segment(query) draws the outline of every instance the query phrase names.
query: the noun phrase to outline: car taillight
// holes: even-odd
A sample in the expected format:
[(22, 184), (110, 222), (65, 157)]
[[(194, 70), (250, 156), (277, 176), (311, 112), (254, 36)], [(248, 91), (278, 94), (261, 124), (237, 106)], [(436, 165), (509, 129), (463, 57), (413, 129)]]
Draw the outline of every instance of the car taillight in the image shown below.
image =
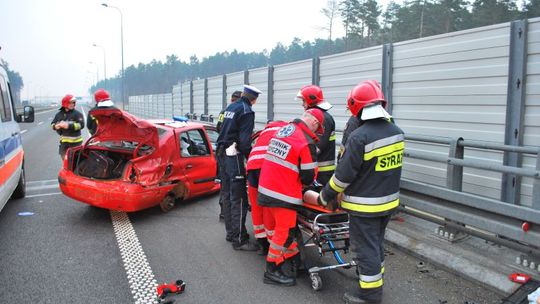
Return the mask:
[(68, 157), (69, 153), (66, 153), (63, 160), (63, 167), (64, 169), (68, 169)]

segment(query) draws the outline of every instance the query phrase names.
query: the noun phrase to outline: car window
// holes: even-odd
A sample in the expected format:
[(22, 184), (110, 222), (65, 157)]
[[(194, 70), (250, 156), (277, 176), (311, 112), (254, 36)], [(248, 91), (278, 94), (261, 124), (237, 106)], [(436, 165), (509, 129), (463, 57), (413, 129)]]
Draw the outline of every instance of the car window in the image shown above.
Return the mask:
[(217, 150), (216, 149), (217, 143), (217, 141), (219, 134), (215, 129), (206, 128), (207, 133), (211, 143), (213, 151)]
[(6, 81), (4, 77), (0, 75), (0, 118), (2, 122), (11, 121), (12, 119), (10, 105), (11, 107), (8, 93), (8, 89), (6, 85)]
[(202, 129), (196, 129), (185, 132), (180, 133), (180, 146), (181, 150), (180, 152), (183, 157), (201, 156), (205, 156), (210, 155), (209, 145), (207, 140)]

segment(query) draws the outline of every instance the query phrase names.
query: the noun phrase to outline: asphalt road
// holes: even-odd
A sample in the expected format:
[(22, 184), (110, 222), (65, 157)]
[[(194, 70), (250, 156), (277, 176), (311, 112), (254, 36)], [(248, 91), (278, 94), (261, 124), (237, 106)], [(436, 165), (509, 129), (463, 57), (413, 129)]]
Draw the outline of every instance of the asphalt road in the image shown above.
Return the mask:
[[(90, 207), (68, 198), (60, 193), (56, 179), (61, 162), (58, 152), (58, 137), (49, 126), (55, 111), (37, 113), (35, 124), (21, 124), (26, 155), (28, 189), (27, 198), (10, 201), (0, 213), (0, 303), (134, 303), (132, 285), (128, 278), (113, 228), (110, 211)], [(279, 287), (263, 284), (264, 259), (253, 252), (235, 252), (225, 240), (224, 226), (217, 219), (218, 210), (217, 195), (186, 201), (166, 214), (155, 208), (128, 214), (154, 278), (159, 283), (182, 279), (188, 284), (185, 293), (172, 297), (181, 303), (340, 303), (343, 292), (356, 286), (355, 272), (351, 269), (321, 272), (324, 288), (318, 292), (313, 291), (308, 275), (301, 276), (295, 287)], [(428, 264), (419, 268), (419, 260), (389, 246), (386, 264), (384, 303), (432, 303), (436, 304), (499, 303), (500, 297), (488, 290)], [(330, 255), (320, 258), (312, 246), (307, 251), (307, 263), (320, 266), (333, 263)], [(32, 215), (22, 216), (20, 212), (32, 212)]]

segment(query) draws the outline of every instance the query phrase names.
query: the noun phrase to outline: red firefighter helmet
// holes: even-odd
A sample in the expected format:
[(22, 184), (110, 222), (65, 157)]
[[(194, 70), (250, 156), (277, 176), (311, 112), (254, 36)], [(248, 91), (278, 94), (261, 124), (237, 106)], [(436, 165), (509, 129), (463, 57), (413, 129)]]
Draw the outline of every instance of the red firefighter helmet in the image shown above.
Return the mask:
[(75, 102), (76, 100), (76, 98), (72, 95), (70, 94), (66, 94), (62, 99), (61, 104), (63, 108), (67, 108), (71, 102)]
[(319, 86), (315, 85), (307, 85), (302, 88), (298, 93), (296, 97), (301, 100), (305, 101), (307, 108), (318, 107), (324, 110), (328, 110), (333, 106), (324, 100), (323, 91)]
[(103, 101), (110, 100), (110, 96), (108, 92), (106, 90), (102, 89), (98, 89), (94, 94), (94, 96), (96, 103), (102, 102)]
[(359, 84), (353, 88), (347, 97), (347, 106), (348, 108), (354, 116), (357, 116), (361, 109), (363, 109), (366, 105), (377, 102), (381, 102), (383, 107), (386, 108), (387, 102), (381, 89), (380, 85), (377, 81), (373, 80), (368, 80)]

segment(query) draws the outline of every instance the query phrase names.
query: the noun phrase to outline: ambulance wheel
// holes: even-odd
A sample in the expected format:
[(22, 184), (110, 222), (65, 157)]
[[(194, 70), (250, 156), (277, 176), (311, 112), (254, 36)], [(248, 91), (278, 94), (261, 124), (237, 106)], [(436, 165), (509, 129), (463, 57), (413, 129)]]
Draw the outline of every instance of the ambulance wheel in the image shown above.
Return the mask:
[(323, 285), (322, 280), (318, 273), (310, 273), (311, 285), (313, 289), (313, 290), (318, 291), (322, 289)]
[(160, 203), (161, 210), (164, 212), (167, 212), (171, 210), (175, 205), (175, 197), (171, 195), (167, 195)]
[(21, 170), (21, 174), (16, 188), (12, 195), (12, 198), (17, 199), (24, 198), (26, 194), (26, 181), (25, 176), (24, 163), (23, 166)]

